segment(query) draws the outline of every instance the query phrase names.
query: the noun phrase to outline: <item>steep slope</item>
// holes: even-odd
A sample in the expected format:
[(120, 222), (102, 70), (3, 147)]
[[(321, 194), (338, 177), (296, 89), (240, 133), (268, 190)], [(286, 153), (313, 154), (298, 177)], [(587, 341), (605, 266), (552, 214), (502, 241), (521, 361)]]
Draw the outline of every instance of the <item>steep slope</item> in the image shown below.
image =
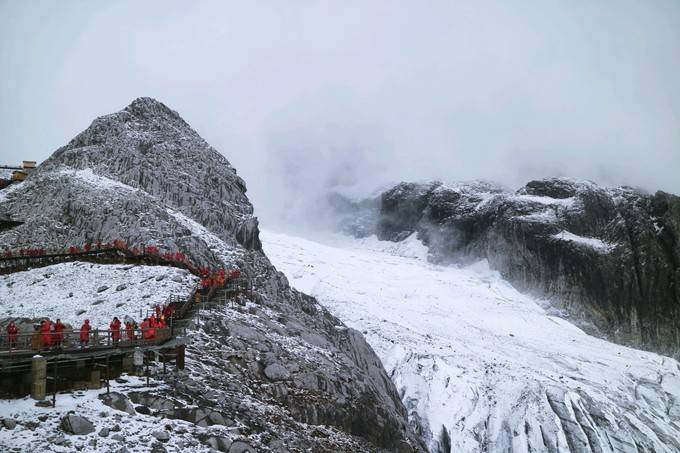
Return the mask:
[(90, 127), (57, 151), (39, 167), (38, 173), (42, 174), (65, 168), (77, 170), (91, 169), (94, 174), (115, 180), (132, 187), (140, 189), (199, 223), (225, 241), (234, 237), (247, 249), (260, 249), (257, 233), (257, 220), (252, 216), (253, 208), (245, 194), (247, 186), (225, 158), (201, 138), (177, 113), (151, 98), (138, 98), (122, 111), (95, 119)]
[(438, 261), (477, 259), (484, 258), (519, 289), (550, 297), (591, 332), (598, 332), (618, 342), (669, 354), (676, 354), (680, 343), (680, 198), (660, 191), (651, 196), (629, 188), (603, 188), (589, 182), (566, 179), (548, 179), (531, 182), (516, 192), (508, 192), (494, 184), (481, 182), (451, 184), (433, 183), (402, 183), (383, 193), (375, 215), (375, 231), (380, 239), (399, 241), (415, 232), (429, 248), (432, 258)]
[[(680, 452), (680, 365), (675, 360), (613, 344), (588, 335), (563, 319), (549, 315), (541, 301), (518, 292), (482, 261), (466, 267), (441, 266), (426, 262), (427, 249), (412, 236), (398, 243), (336, 238), (321, 243), (266, 231), (263, 237), (264, 248), (277, 266), (289, 275), (294, 286), (313, 295), (351, 326), (362, 330), (383, 361), (409, 411), (410, 421), (428, 438), (432, 451), (474, 452)], [(450, 438), (450, 450), (443, 447)]]
[[(224, 442), (240, 438), (259, 450), (290, 450), (345, 451), (364, 450), (417, 451), (422, 448), (406, 423), (406, 411), (378, 358), (359, 333), (344, 326), (313, 299), (290, 288), (284, 274), (278, 273), (261, 250), (257, 225), (243, 182), (225, 158), (208, 145), (173, 111), (154, 99), (140, 98), (120, 112), (96, 119), (91, 126), (46, 161), (22, 184), (0, 192), (0, 215), (23, 223), (0, 233), (0, 248), (38, 247), (55, 250), (88, 242), (123, 240), (131, 247), (155, 244), (162, 251), (182, 251), (196, 264), (211, 266), (239, 266), (244, 276), (255, 280), (255, 292), (242, 309), (217, 308), (198, 326), (188, 347), (187, 374), (167, 377), (176, 393), (168, 392), (155, 396), (222, 412), (231, 419), (232, 426)], [(147, 308), (147, 301), (141, 300), (139, 308)]]

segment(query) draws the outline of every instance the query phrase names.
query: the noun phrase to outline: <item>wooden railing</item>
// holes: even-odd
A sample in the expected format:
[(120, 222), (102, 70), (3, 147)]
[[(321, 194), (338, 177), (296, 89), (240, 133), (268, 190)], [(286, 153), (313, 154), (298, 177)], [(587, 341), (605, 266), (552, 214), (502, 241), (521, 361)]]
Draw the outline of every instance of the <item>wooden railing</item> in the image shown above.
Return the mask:
[(89, 332), (87, 342), (81, 342), (80, 331), (76, 329), (64, 330), (59, 334), (52, 332), (44, 334), (39, 331), (28, 333), (19, 333), (11, 342), (8, 334), (0, 335), (0, 354), (7, 355), (30, 353), (88, 351), (116, 348), (133, 348), (139, 346), (149, 346), (162, 344), (173, 338), (171, 326), (163, 328), (155, 328), (153, 338), (144, 338), (144, 332), (139, 328), (133, 329), (134, 338), (130, 339), (125, 328), (121, 329), (118, 340), (114, 340), (114, 334), (112, 330), (104, 330), (94, 329)]
[(165, 259), (163, 256), (155, 254), (135, 253), (127, 249), (115, 248), (107, 248), (105, 249), (95, 249), (87, 251), (41, 254), (34, 256), (17, 255), (13, 256), (0, 256), (0, 274), (7, 274), (24, 270), (29, 268), (42, 267), (65, 262), (78, 261), (93, 261), (106, 264), (117, 263), (127, 264), (132, 262), (141, 264), (162, 265), (175, 267), (185, 269), (197, 276), (199, 272), (189, 263), (170, 260)]
[[(10, 335), (5, 332), (0, 333), (0, 357), (31, 353), (53, 353), (83, 351), (94, 351), (106, 349), (143, 347), (163, 344), (185, 331), (186, 320), (191, 309), (215, 304), (207, 304), (214, 298), (220, 299), (219, 303), (231, 299), (238, 294), (246, 294), (252, 291), (252, 280), (242, 277), (226, 281), (225, 286), (219, 287), (213, 286), (206, 288), (196, 285), (188, 296), (170, 295), (164, 306), (173, 305), (172, 315), (166, 319), (167, 324), (166, 328), (155, 328), (155, 337), (145, 339), (141, 328), (133, 328), (134, 338), (130, 339), (125, 327), (121, 326), (120, 335), (115, 342), (113, 332), (109, 330), (92, 329), (89, 333), (87, 342), (80, 342), (80, 329), (64, 330), (59, 334), (52, 331), (46, 335), (37, 329), (31, 332), (19, 332), (14, 340), (10, 342)], [(155, 313), (155, 308), (149, 307), (145, 315), (140, 310), (140, 317), (147, 318)], [(112, 251), (110, 250), (98, 250), (84, 253), (89, 255)], [(111, 250), (119, 252), (118, 248)]]

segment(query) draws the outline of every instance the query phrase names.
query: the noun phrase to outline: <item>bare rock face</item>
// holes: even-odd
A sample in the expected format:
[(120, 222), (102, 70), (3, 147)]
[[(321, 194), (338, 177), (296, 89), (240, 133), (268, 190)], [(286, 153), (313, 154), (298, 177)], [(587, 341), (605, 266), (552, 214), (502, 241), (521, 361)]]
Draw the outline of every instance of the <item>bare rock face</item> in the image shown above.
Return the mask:
[(584, 327), (619, 342), (676, 356), (680, 340), (680, 197), (661, 192), (651, 195), (629, 188), (605, 188), (589, 182), (560, 178), (532, 181), (514, 194), (490, 183), (478, 182), (447, 185), (437, 182), (420, 184), (402, 183), (383, 193), (377, 215), (376, 233), (380, 239), (398, 241), (414, 233), (428, 245), (432, 258), (439, 261), (486, 258), (495, 269), (521, 289), (552, 297)]
[[(198, 404), (207, 413), (233, 417), (246, 444), (259, 448), (269, 444), (315, 451), (423, 451), (423, 445), (408, 426), (406, 413), (396, 390), (374, 352), (359, 333), (343, 325), (312, 298), (293, 290), (262, 252), (257, 221), (245, 193), (245, 184), (226, 159), (210, 146), (173, 111), (154, 99), (139, 98), (122, 111), (96, 119), (90, 127), (57, 151), (21, 184), (0, 191), (0, 215), (17, 221), (17, 225), (0, 232), (0, 248), (40, 247), (48, 249), (123, 239), (131, 247), (153, 244), (163, 251), (182, 251), (196, 264), (212, 266), (238, 266), (246, 277), (257, 277), (254, 292), (243, 308), (213, 309), (187, 349), (187, 375), (173, 383), (180, 394), (162, 396)], [(188, 414), (179, 401), (170, 405), (176, 418), (194, 418), (197, 423), (215, 424), (214, 419)], [(151, 415), (157, 410), (142, 403), (148, 410)]]
[(226, 238), (227, 232), (238, 238), (246, 249), (260, 249), (256, 220), (252, 217), (253, 209), (245, 194), (246, 186), (226, 158), (205, 142), (177, 113), (156, 100), (149, 98), (139, 98), (120, 112), (97, 118), (88, 129), (77, 136), (67, 145), (59, 149), (39, 167), (38, 174), (67, 168), (78, 170), (91, 169), (95, 174), (109, 178), (145, 192), (201, 224), (221, 238)]

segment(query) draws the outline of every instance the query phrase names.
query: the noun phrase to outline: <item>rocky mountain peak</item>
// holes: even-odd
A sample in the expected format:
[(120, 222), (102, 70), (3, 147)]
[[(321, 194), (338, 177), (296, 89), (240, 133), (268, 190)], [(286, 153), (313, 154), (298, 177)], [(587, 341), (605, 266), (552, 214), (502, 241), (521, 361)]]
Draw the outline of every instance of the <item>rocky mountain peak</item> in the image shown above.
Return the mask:
[(165, 104), (151, 97), (139, 97), (131, 102), (124, 110), (136, 116), (141, 117), (151, 116), (158, 117), (163, 117), (167, 119), (181, 119), (180, 115), (175, 111), (166, 106)]
[[(271, 441), (284, 442), (293, 451), (424, 451), (408, 424), (406, 411), (378, 358), (359, 332), (348, 328), (310, 297), (291, 289), (284, 275), (276, 271), (262, 251), (257, 222), (243, 182), (226, 158), (203, 140), (177, 113), (152, 98), (140, 98), (119, 112), (99, 117), (84, 131), (52, 155), (25, 182), (0, 193), (0, 216), (19, 221), (18, 226), (0, 231), (0, 250), (38, 247), (47, 250), (63, 250), (69, 246), (123, 240), (130, 249), (154, 244), (160, 252), (181, 252), (196, 266), (239, 268), (244, 278), (251, 278), (252, 290), (239, 301), (245, 308), (220, 308), (211, 311), (209, 319), (195, 327), (202, 332), (192, 337), (187, 353), (186, 373), (179, 391), (201, 406), (232, 414), (257, 447)], [(329, 434), (317, 435), (318, 427), (333, 431)], [(136, 301), (142, 309), (149, 301)]]
[(234, 238), (247, 249), (260, 249), (258, 222), (253, 215), (253, 207), (245, 195), (246, 185), (225, 157), (207, 143), (175, 112), (162, 103), (151, 98), (138, 98), (121, 111), (100, 117), (68, 144), (58, 150), (38, 168), (36, 177), (67, 171), (91, 171), (94, 175), (106, 178), (143, 191), (170, 208), (199, 223), (223, 240)]

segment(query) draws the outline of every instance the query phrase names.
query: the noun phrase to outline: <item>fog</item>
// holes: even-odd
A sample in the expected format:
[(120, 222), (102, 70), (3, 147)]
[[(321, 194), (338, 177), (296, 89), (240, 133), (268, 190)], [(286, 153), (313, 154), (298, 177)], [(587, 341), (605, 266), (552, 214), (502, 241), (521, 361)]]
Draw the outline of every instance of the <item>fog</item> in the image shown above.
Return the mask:
[(415, 2), (379, 1), (203, 2), (0, 1), (0, 162), (13, 163), (29, 157), (41, 161), (91, 123), (93, 117), (119, 110), (138, 96), (153, 96), (174, 109), (233, 164), (246, 181), (258, 214), (267, 226), (298, 220), (300, 213), (316, 216), (318, 199), (330, 189), (358, 195), (399, 180), (439, 179), (444, 181), (489, 178), (516, 189), (532, 177), (571, 176), (610, 185), (629, 185), (680, 193), (680, 4), (676, 1), (525, 1)]

